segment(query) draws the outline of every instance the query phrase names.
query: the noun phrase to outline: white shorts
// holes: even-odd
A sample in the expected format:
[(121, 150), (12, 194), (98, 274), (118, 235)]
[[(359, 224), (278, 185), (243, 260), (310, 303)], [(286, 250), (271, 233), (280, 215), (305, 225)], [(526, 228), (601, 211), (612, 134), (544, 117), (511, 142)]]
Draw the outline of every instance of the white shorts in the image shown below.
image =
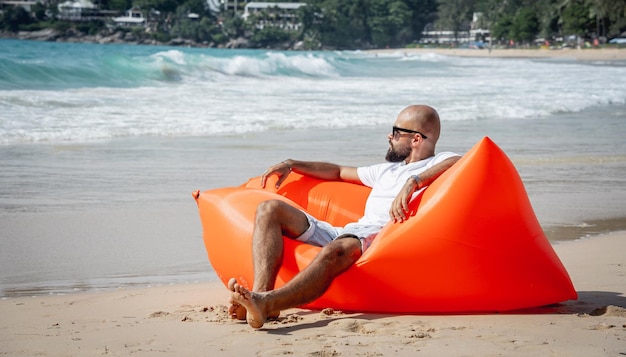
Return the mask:
[(355, 235), (361, 242), (362, 253), (369, 247), (378, 233), (382, 228), (381, 226), (363, 225), (355, 223), (350, 223), (343, 227), (335, 227), (327, 222), (319, 220), (304, 211), (302, 212), (308, 217), (309, 227), (305, 232), (295, 239), (302, 242), (313, 245), (323, 247), (337, 238), (342, 235), (347, 234)]

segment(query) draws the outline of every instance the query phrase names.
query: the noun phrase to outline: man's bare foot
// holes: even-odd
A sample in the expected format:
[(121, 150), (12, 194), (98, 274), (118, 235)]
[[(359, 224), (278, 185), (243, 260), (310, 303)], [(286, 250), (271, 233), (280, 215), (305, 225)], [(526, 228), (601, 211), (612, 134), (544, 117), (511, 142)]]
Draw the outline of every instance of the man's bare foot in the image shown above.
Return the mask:
[[(230, 302), (229, 312), (232, 319), (246, 320), (246, 316), (247, 312), (245, 307), (233, 300), (232, 295), (229, 304)], [(237, 282), (235, 278), (231, 278), (228, 282), (228, 289), (232, 292), (236, 292), (234, 287)]]
[(246, 321), (252, 328), (259, 328), (263, 326), (268, 315), (263, 306), (261, 299), (261, 293), (251, 292), (239, 284), (235, 283), (233, 287), (234, 290), (231, 299), (235, 302), (245, 307), (247, 311)]
[[(247, 311), (245, 307), (234, 300), (231, 295), (231, 299), (229, 300), (230, 306), (228, 310), (232, 319), (246, 320)], [(235, 278), (231, 278), (228, 282), (228, 288), (231, 292), (235, 292), (235, 285), (237, 282)], [(267, 319), (276, 319), (280, 316), (280, 311), (271, 311), (267, 317)]]

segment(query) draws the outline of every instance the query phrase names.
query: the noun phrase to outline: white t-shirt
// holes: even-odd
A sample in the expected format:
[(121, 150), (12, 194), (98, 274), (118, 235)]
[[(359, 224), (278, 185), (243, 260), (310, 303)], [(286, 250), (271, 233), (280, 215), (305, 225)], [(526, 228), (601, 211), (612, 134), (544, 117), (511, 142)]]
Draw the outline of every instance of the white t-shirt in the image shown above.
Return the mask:
[(393, 201), (410, 176), (419, 174), (439, 163), (451, 157), (460, 156), (452, 152), (442, 152), (429, 158), (420, 161), (407, 164), (403, 161), (396, 163), (385, 163), (362, 167), (357, 168), (358, 175), (362, 183), (372, 189), (366, 203), (364, 216), (355, 224), (369, 226), (384, 226), (390, 219), (389, 210)]

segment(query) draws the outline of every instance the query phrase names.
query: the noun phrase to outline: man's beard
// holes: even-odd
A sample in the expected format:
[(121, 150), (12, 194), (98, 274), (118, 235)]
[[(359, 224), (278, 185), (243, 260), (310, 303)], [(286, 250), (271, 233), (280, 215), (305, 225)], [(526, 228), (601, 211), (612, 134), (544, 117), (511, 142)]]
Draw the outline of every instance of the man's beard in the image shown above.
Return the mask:
[(403, 150), (396, 150), (390, 143), (390, 146), (387, 152), (385, 157), (386, 161), (391, 162), (400, 162), (406, 159), (409, 155), (411, 151), (411, 149), (407, 147)]

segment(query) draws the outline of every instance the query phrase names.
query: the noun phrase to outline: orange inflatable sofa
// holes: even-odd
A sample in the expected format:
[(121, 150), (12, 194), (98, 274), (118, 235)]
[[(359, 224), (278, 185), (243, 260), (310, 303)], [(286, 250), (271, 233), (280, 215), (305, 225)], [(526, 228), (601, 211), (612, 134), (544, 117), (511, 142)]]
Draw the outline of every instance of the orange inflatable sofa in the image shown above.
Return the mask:
[[(350, 269), (335, 279), (325, 294), (304, 307), (314, 309), (332, 308), (345, 311), (392, 313), (455, 313), (508, 311), (547, 305), (578, 298), (567, 272), (546, 237), (534, 213), (519, 174), (505, 153), (490, 138), (484, 138), (447, 171), (411, 202), (411, 217), (403, 223), (389, 222), (378, 235), (371, 246)], [(281, 199), (337, 226), (357, 220), (362, 215), (369, 188), (351, 183), (322, 181), (292, 173), (278, 190), (271, 181), (263, 190), (260, 186), (260, 178), (253, 178), (241, 186), (209, 190), (195, 196), (203, 227), (203, 236), (209, 259), (220, 280), (225, 284), (233, 277), (250, 290), (253, 280), (251, 241), (256, 207), (260, 202), (270, 199)], [(321, 248), (312, 246), (285, 238), (283, 263), (275, 287), (281, 286), (308, 265)]]

